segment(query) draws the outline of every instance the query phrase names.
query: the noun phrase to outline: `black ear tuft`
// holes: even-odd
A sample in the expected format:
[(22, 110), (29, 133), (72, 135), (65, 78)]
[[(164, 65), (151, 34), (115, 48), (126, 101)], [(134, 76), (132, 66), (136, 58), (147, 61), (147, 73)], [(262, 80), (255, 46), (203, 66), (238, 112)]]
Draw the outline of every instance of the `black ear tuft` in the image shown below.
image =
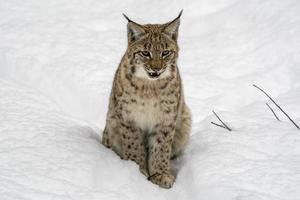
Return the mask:
[(180, 18), (183, 12), (183, 9), (182, 9), (176, 19)]
[(177, 17), (173, 20), (172, 21), (165, 24), (164, 32), (168, 35), (174, 40), (177, 41), (178, 35), (178, 31), (180, 23), (180, 18), (183, 12), (183, 9), (182, 9)]
[(127, 22), (132, 22), (132, 20), (130, 20), (128, 16), (127, 16), (123, 13), (122, 13), (124, 17), (129, 21)]
[(138, 40), (139, 39), (145, 34), (145, 30), (144, 30), (143, 26), (133, 21), (123, 13), (123, 15), (128, 21), (127, 27), (128, 41), (129, 44), (133, 42)]

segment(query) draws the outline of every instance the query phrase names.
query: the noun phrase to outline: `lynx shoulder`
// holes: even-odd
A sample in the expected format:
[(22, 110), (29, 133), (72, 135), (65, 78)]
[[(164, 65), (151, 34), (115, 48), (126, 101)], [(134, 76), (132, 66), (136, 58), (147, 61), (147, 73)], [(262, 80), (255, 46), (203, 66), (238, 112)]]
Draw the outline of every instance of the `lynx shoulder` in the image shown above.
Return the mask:
[(189, 109), (185, 104), (181, 80), (177, 63), (179, 49), (177, 41), (181, 12), (178, 17), (168, 23), (162, 24), (150, 24), (142, 25), (134, 22), (124, 15), (128, 21), (127, 27), (128, 35), (128, 47), (115, 74), (111, 92), (105, 128), (102, 137), (102, 142), (106, 147), (110, 148), (114, 151), (123, 159), (129, 159), (135, 161), (139, 166), (141, 171), (149, 180), (158, 185), (165, 188), (170, 188), (173, 184), (175, 180), (175, 176), (170, 171), (170, 159), (177, 156), (184, 150), (189, 137), (191, 124), (191, 117)]

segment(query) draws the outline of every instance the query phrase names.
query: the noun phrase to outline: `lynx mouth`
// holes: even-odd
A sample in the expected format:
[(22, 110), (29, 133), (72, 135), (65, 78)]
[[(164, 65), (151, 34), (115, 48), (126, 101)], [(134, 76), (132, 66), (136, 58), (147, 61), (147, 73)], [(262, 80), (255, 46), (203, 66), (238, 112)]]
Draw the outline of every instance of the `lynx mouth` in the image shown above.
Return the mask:
[(162, 69), (157, 71), (155, 70), (150, 69), (146, 69), (146, 71), (148, 75), (151, 79), (155, 79), (159, 78), (159, 77), (165, 70), (165, 68)]
[(150, 78), (154, 78), (154, 79), (159, 77), (160, 75), (160, 73), (158, 72), (148, 72), (148, 74)]

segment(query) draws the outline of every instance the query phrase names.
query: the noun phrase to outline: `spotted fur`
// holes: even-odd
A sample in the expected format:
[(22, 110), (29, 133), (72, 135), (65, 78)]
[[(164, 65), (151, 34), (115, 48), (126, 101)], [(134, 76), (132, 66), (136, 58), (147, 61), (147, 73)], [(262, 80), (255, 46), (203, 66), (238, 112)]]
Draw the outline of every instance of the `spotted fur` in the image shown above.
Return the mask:
[(158, 185), (165, 188), (169, 188), (173, 185), (175, 178), (170, 171), (170, 159), (180, 154), (183, 150), (189, 138), (191, 123), (191, 119), (190, 112), (184, 101), (182, 85), (177, 63), (179, 49), (177, 43), (178, 31), (181, 12), (178, 17), (172, 21), (165, 24), (153, 24), (141, 25), (134, 22), (125, 16), (128, 20), (128, 47), (115, 74), (110, 98), (109, 107), (107, 115), (106, 126), (103, 133), (102, 142), (105, 146), (112, 149), (123, 159), (129, 159), (135, 161), (139, 166), (142, 173), (147, 176), (149, 180)]

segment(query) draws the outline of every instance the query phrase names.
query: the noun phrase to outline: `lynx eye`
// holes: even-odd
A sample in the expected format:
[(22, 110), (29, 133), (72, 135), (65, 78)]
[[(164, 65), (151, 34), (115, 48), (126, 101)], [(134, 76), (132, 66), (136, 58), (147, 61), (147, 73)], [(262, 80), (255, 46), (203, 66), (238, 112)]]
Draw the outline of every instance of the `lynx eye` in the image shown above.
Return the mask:
[(164, 50), (161, 55), (163, 56), (161, 57), (165, 57), (169, 55), (170, 53), (170, 51), (168, 50)]
[(150, 59), (151, 55), (149, 51), (141, 51), (141, 54), (145, 57), (149, 57)]

